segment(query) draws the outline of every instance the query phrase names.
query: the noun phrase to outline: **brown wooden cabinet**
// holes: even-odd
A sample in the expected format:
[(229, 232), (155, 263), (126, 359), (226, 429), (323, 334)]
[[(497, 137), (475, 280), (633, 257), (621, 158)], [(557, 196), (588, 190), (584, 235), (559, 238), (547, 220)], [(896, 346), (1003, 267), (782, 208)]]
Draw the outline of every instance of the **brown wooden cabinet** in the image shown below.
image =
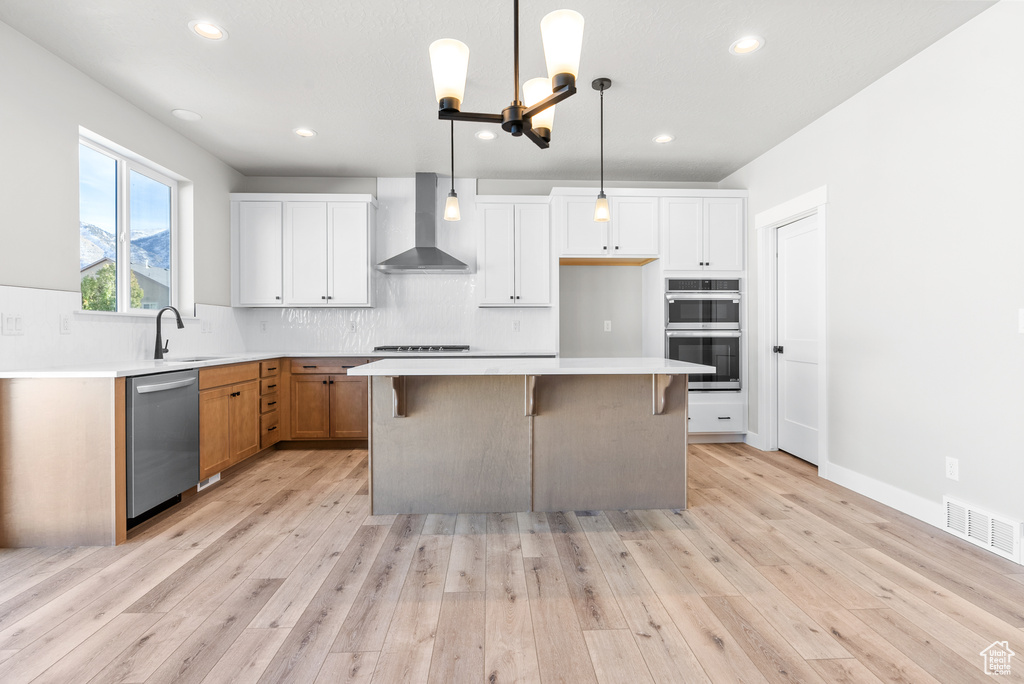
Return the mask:
[(280, 391), (278, 385), (281, 381), (283, 359), (274, 359), (261, 362), (260, 367), (259, 400), (260, 410), (259, 422), (260, 448), (264, 449), (275, 444), (282, 439), (281, 412), (282, 403), (281, 399), (287, 393)]
[(337, 374), (317, 374), (296, 372), (294, 364), (290, 382), (291, 408), (291, 430), (290, 435), (292, 439), (366, 439), (368, 435), (368, 384), (366, 378)]
[(200, 371), (200, 478), (205, 479), (257, 453), (260, 449), (260, 387), (257, 376), (259, 365), (252, 363), (218, 367)]

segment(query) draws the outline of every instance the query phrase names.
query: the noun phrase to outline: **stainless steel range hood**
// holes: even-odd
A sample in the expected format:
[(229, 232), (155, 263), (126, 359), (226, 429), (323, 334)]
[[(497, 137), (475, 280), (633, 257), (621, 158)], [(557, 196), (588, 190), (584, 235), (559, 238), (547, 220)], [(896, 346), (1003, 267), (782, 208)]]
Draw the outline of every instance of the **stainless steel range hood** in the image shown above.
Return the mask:
[(385, 274), (408, 273), (469, 273), (469, 266), (436, 247), (436, 224), (438, 217), (436, 195), (437, 175), (432, 173), (416, 173), (415, 178), (415, 247), (377, 264), (376, 269)]

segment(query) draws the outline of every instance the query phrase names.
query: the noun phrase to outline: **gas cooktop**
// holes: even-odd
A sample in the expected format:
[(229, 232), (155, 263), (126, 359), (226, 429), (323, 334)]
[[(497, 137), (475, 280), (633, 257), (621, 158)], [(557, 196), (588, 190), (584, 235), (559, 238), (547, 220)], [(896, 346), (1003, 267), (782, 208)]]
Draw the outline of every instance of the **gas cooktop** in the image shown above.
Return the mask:
[(448, 353), (469, 352), (469, 345), (402, 345), (400, 346), (378, 346), (374, 347), (374, 352), (422, 353)]

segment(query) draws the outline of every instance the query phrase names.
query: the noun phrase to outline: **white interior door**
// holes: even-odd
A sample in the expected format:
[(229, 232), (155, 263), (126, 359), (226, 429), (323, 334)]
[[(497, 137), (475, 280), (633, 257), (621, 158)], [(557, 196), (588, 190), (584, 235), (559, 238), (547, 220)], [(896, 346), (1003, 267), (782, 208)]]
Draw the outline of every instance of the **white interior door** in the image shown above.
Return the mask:
[(818, 431), (819, 427), (818, 404), (818, 328), (820, 280), (818, 253), (819, 236), (816, 216), (810, 216), (779, 228), (777, 235), (777, 340), (778, 402), (778, 448), (814, 464), (818, 464)]

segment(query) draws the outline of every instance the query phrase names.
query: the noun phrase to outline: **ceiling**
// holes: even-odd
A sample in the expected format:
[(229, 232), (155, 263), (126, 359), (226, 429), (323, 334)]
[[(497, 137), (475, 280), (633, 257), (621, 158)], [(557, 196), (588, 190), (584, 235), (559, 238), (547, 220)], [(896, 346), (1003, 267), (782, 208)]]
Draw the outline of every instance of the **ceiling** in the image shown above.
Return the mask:
[[(379, 0), (355, 2), (344, 0), (0, 0), (0, 19), (246, 175), (386, 177), (449, 169), (449, 123), (437, 120), (427, 47), (437, 37), (459, 38), (471, 48), (464, 111), (500, 112), (512, 99), (512, 0)], [(545, 74), (539, 22), (547, 12), (567, 6), (586, 18), (578, 94), (557, 106), (551, 149), (541, 150), (524, 137), (516, 139), (492, 125), (500, 137), (487, 143), (473, 136), (487, 124), (456, 123), (456, 174), (461, 177), (580, 180), (598, 178), (599, 96), (589, 83), (600, 75), (614, 80), (605, 97), (605, 173), (608, 180), (717, 181), (777, 144), (994, 3), (973, 0), (521, 0), (521, 80)], [(214, 21), (228, 31), (229, 39), (213, 42), (198, 38), (187, 27), (195, 19)], [(732, 41), (752, 33), (766, 38), (763, 49), (738, 57), (727, 50)], [(188, 123), (171, 116), (175, 107), (198, 111), (203, 120)], [(302, 125), (317, 130), (317, 137), (302, 140), (291, 131)], [(651, 139), (662, 132), (676, 136), (672, 144), (656, 145)]]

